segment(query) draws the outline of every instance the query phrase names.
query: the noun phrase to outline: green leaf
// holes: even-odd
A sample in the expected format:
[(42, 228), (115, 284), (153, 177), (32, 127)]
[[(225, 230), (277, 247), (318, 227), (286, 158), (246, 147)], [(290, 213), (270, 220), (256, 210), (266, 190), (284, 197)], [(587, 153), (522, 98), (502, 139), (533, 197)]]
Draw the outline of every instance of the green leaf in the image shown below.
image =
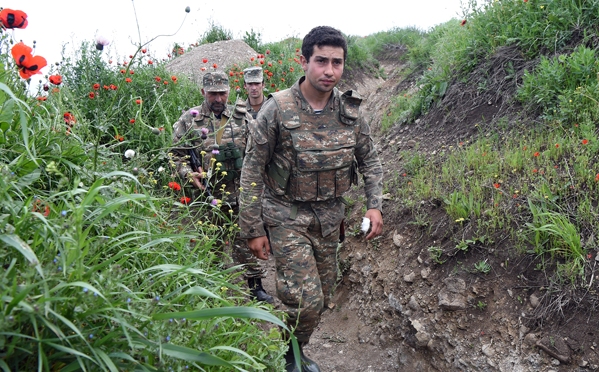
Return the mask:
[(234, 368), (232, 364), (222, 359), (207, 353), (193, 349), (181, 346), (170, 344), (162, 344), (163, 353), (166, 355), (183, 360), (197, 362), (204, 364), (204, 365), (219, 366)]
[(19, 236), (12, 234), (0, 234), (0, 240), (9, 246), (15, 248), (29, 261), (31, 265), (35, 266), (36, 269), (42, 278), (44, 277), (42, 269), (38, 259), (34, 252), (28, 244), (21, 240)]

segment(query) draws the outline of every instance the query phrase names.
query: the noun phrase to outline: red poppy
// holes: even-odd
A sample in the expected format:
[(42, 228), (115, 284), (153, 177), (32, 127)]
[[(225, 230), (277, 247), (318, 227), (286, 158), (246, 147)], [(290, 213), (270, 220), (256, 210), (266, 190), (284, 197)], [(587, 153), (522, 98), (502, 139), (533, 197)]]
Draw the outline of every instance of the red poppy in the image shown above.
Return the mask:
[(108, 87), (112, 90), (117, 90), (118, 88), (116, 85), (112, 84)]
[(559, 144), (555, 144), (555, 147), (558, 148), (559, 148)]
[(96, 98), (95, 97), (95, 93), (94, 92), (90, 92), (89, 94), (89, 98), (92, 99)]
[(587, 145), (589, 141), (587, 140), (589, 139), (583, 139), (582, 142), (583, 145)]
[(271, 52), (270, 50), (266, 50), (265, 52), (268, 56)]
[(45, 96), (38, 96), (36, 99), (39, 101), (46, 101), (47, 99), (47, 97)]
[(177, 77), (175, 76), (171, 76), (171, 80), (174, 82), (177, 82)]
[(152, 62), (154, 61), (150, 60), (149, 59), (148, 64), (152, 65), (154, 63)]
[(251, 57), (250, 60), (252, 63), (255, 59), (255, 57)]
[(209, 60), (205, 58), (201, 61), (204, 63), (207, 63), (208, 61)]
[(200, 69), (201, 71), (205, 71), (207, 69), (205, 67), (201, 67)]
[(132, 81), (132, 79), (130, 78), (126, 78), (125, 81), (127, 83), (131, 83)]
[(45, 58), (41, 56), (34, 56), (31, 54), (32, 48), (26, 45), (22, 42), (21, 42), (14, 45), (11, 50), (11, 53), (14, 59), (19, 70), (20, 77), (24, 79), (28, 79), (32, 76), (40, 72), (39, 70), (46, 66), (47, 62)]
[(467, 23), (467, 20), (465, 19), (461, 21), (460, 25), (463, 26)]
[(595, 178), (596, 179), (594, 180), (599, 182), (599, 173), (598, 173)]
[(229, 73), (229, 77), (230, 75), (231, 77), (235, 75), (233, 71), (230, 71)]
[(120, 135), (116, 134), (114, 138), (120, 142), (123, 142), (124, 141), (124, 137)]
[(142, 100), (140, 99), (136, 99), (136, 104), (138, 104), (138, 105), (142, 103)]
[(191, 202), (191, 198), (186, 196), (180, 198), (180, 202), (183, 204), (189, 204)]
[(109, 86), (105, 85), (103, 87), (104, 90), (109, 90)]
[(100, 85), (99, 83), (95, 83), (94, 85), (93, 83), (93, 88), (94, 90), (98, 90), (100, 89)]
[(166, 80), (163, 81), (164, 85), (168, 85), (168, 81)]
[(494, 183), (493, 186), (497, 189), (499, 189), (501, 185), (499, 184), (501, 183)]
[(157, 76), (156, 75), (155, 80), (158, 82), (162, 81), (161, 80), (161, 78)]
[(49, 76), (49, 82), (55, 85), (60, 85), (62, 82), (62, 76), (60, 75), (53, 75)]
[(290, 67), (289, 70), (290, 72), (294, 72), (294, 68), (292, 67)]
[(71, 112), (65, 112), (63, 115), (64, 120), (67, 125), (71, 126), (76, 123), (76, 120), (74, 116)]
[(132, 75), (135, 73), (133, 72), (135, 71), (131, 70), (128, 72)]
[(0, 10), (0, 21), (5, 28), (10, 29), (18, 28), (23, 29), (27, 27), (28, 23), (27, 18), (27, 14), (20, 10), (14, 10), (7, 8)]
[(128, 121), (132, 124), (136, 123), (135, 122), (135, 119), (133, 118)]
[(147, 51), (145, 48), (141, 50), (143, 54), (144, 52), (144, 55)]
[(533, 155), (535, 157), (537, 157), (541, 154), (539, 152), (535, 152)]
[(211, 66), (215, 69), (219, 68), (217, 67), (219, 66), (215, 63)]
[(176, 191), (180, 191), (181, 189), (181, 185), (176, 182), (172, 181), (168, 183), (168, 187)]
[(126, 73), (125, 69), (121, 69), (120, 72), (121, 74), (125, 74)]

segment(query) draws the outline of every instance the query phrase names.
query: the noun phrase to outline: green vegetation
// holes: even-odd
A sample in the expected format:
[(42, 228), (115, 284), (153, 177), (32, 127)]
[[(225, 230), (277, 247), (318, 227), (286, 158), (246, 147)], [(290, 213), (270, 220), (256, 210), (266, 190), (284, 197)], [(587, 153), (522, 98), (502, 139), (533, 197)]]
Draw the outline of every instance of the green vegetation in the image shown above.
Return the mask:
[[(236, 268), (229, 268), (226, 247), (238, 227), (226, 208), (217, 209), (207, 200), (188, 201), (191, 191), (172, 182), (168, 153), (172, 124), (183, 110), (202, 101), (198, 87), (185, 77), (168, 74), (164, 62), (147, 55), (142, 45), (126, 54), (132, 56), (123, 67), (90, 42), (82, 44), (78, 53), (51, 67), (51, 74), (62, 76), (62, 84), (44, 83), (32, 98), (8, 51), (15, 43), (4, 29), (0, 34), (0, 105), (0, 337), (0, 367), (4, 370), (183, 370), (187, 367), (209, 371), (254, 370), (281, 370), (286, 346), (281, 333), (283, 315), (266, 305), (249, 302)], [(589, 260), (597, 249), (599, 170), (599, 141), (596, 122), (599, 117), (599, 92), (596, 27), (599, 22), (599, 1), (567, 0), (508, 0), (468, 4), (465, 21), (453, 20), (425, 32), (413, 29), (396, 29), (360, 38), (349, 35), (348, 69), (380, 75), (378, 59), (392, 48), (400, 49), (415, 88), (397, 93), (381, 124), (383, 130), (410, 123), (439, 105), (454, 85), (468, 83), (479, 66), (509, 47), (520, 62), (502, 65), (506, 77), (518, 82), (512, 105), (520, 104), (527, 119), (476, 123), (477, 130), (488, 124), (479, 139), (457, 143), (429, 155), (416, 148), (401, 154), (403, 169), (385, 181), (392, 198), (413, 211), (418, 228), (431, 229), (422, 200), (442, 205), (456, 234), (449, 247), (429, 246), (430, 258), (439, 265), (450, 259), (448, 254), (473, 255), (505, 237), (513, 241), (511, 255), (528, 257), (547, 279), (547, 289), (568, 297), (589, 286), (593, 272)], [(219, 66), (229, 69), (233, 101), (240, 96), (240, 72), (249, 65), (261, 63), (268, 72), (268, 92), (289, 87), (302, 74), (298, 64), (301, 41), (293, 38), (262, 45), (260, 35), (250, 29), (245, 38), (259, 54), (243, 66)], [(231, 38), (230, 32), (215, 24), (195, 45)], [(475, 270), (486, 274), (492, 269), (486, 259), (476, 260)], [(496, 88), (490, 80), (471, 88), (482, 93)], [(187, 52), (175, 44), (172, 58)], [(209, 216), (220, 215), (218, 226)]]

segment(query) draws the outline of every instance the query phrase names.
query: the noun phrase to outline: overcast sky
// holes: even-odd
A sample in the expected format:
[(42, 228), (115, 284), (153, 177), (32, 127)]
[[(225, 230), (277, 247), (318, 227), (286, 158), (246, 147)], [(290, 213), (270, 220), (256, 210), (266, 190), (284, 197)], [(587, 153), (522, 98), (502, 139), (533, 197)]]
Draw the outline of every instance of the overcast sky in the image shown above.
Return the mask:
[[(321, 0), (306, 0), (293, 2), (263, 1), (256, 2), (235, 0), (224, 1), (170, 0), (27, 0), (4, 0), (0, 5), (6, 8), (22, 10), (28, 14), (29, 25), (26, 29), (13, 31), (14, 38), (32, 46), (34, 39), (37, 43), (35, 54), (42, 55), (51, 63), (60, 61), (61, 47), (66, 44), (66, 54), (71, 54), (80, 44), (82, 40), (94, 41), (98, 33), (111, 40), (110, 53), (114, 56), (127, 56), (136, 50), (135, 44), (144, 43), (159, 35), (176, 35), (167, 37), (160, 37), (149, 44), (148, 49), (155, 58), (164, 58), (175, 41), (185, 46), (197, 41), (208, 28), (211, 22), (232, 32), (234, 38), (240, 39), (251, 30), (261, 34), (263, 43), (279, 41), (291, 36), (302, 37), (312, 28), (321, 25), (333, 26), (348, 35), (366, 36), (381, 31), (387, 31), (395, 27), (415, 27), (425, 30), (454, 18), (461, 18), (461, 0), (417, 0), (381, 1), (377, 0), (344, 2)], [(188, 15), (184, 10), (187, 5), (192, 9)], [(135, 14), (139, 23), (138, 31)]]

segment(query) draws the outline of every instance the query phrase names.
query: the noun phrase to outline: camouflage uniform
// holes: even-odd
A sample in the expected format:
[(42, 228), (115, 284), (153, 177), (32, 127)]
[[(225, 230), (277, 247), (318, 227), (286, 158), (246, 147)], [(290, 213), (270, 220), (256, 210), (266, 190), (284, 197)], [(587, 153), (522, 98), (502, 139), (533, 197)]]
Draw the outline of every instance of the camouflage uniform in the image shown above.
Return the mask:
[[(248, 239), (266, 235), (265, 226), (269, 236), (271, 247), (276, 263), (277, 294), (289, 316), (288, 324), (293, 327), (297, 324), (294, 333), (299, 342), (308, 342), (324, 308), (328, 305), (336, 276), (336, 250), (339, 242), (340, 224), (344, 217), (343, 195), (357, 179), (356, 167), (363, 176), (368, 209), (381, 209), (382, 195), (382, 168), (370, 134), (369, 126), (359, 112), (360, 98), (350, 92), (341, 94), (336, 87), (323, 112), (315, 113), (301, 93), (299, 85), (306, 77), (302, 77), (289, 89), (271, 95), (262, 108), (257, 120), (251, 123), (241, 179), (242, 188), (240, 214), (241, 237)], [(262, 186), (266, 186), (262, 195)]]
[[(239, 177), (241, 161), (236, 165), (234, 160), (218, 161), (218, 155), (211, 153), (214, 149), (218, 149), (217, 140), (221, 145), (220, 155), (225, 155), (228, 149), (223, 152), (222, 145), (234, 144), (239, 151), (239, 156), (243, 156), (248, 134), (247, 125), (252, 118), (246, 111), (244, 102), (239, 100), (234, 107), (228, 106), (221, 114), (218, 119), (208, 106), (207, 99), (203, 104), (192, 108), (184, 113), (173, 126), (173, 146), (171, 150), (172, 165), (181, 179), (186, 183), (188, 173), (198, 170), (192, 170), (190, 151), (193, 151), (195, 156), (199, 161), (206, 175), (214, 174), (208, 183), (209, 191), (217, 198), (222, 197), (224, 214), (231, 208), (235, 217), (239, 210), (238, 200), (239, 186)], [(262, 278), (265, 274), (265, 270), (248, 248), (245, 240), (237, 236), (234, 241), (233, 258), (236, 264), (245, 264), (244, 278)], [(216, 195), (216, 190), (220, 194), (222, 184), (225, 185), (223, 195)], [(220, 162), (222, 167), (217, 171), (215, 165)], [(222, 176), (224, 170), (228, 175)]]
[[(245, 102), (247, 109), (248, 114), (250, 114), (254, 120), (255, 120), (260, 109), (257, 111), (255, 111), (252, 107), (248, 98)], [(261, 107), (263, 106), (266, 101), (267, 97), (263, 96), (263, 103)]]

